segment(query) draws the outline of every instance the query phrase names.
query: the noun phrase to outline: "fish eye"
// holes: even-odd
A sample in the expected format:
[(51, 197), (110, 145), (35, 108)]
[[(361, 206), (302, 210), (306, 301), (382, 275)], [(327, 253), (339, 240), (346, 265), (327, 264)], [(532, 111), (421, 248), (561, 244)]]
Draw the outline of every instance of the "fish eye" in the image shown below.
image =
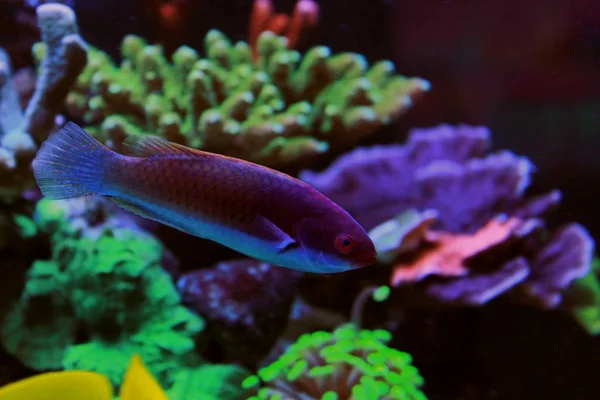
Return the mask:
[(345, 254), (349, 253), (353, 250), (355, 246), (355, 242), (352, 236), (351, 236), (347, 234), (341, 234), (336, 237), (335, 242), (335, 246), (337, 250), (338, 251), (343, 254)]

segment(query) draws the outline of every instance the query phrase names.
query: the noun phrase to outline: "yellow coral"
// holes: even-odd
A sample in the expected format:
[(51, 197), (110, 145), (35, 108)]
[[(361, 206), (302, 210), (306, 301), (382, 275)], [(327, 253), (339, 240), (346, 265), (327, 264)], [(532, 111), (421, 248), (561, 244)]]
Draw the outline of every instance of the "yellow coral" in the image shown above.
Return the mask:
[(111, 400), (113, 396), (112, 387), (108, 379), (104, 376), (98, 373), (83, 371), (63, 371), (46, 373), (28, 378), (5, 386), (0, 389), (0, 400), (54, 400), (58, 399), (71, 400)]
[[(112, 386), (108, 378), (101, 374), (84, 371), (62, 371), (45, 373), (10, 384), (0, 388), (0, 400), (54, 400), (58, 399), (67, 400), (113, 400)], [(168, 398), (156, 380), (150, 373), (139, 356), (135, 354), (132, 358), (121, 387), (120, 400), (168, 400)]]
[(121, 400), (168, 400), (168, 398), (154, 377), (151, 375), (141, 359), (137, 354), (133, 356), (121, 388), (120, 397)]

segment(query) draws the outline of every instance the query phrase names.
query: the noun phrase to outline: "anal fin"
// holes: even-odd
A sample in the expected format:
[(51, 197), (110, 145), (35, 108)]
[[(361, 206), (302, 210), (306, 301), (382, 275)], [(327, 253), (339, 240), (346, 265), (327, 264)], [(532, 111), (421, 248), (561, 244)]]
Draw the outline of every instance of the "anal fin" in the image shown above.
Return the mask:
[(110, 197), (113, 201), (123, 208), (137, 215), (157, 222), (188, 234), (203, 238), (197, 233), (193, 232), (189, 229), (173, 221), (170, 221), (166, 216), (159, 214), (154, 211), (147, 208), (142, 205), (132, 203), (126, 200), (116, 197)]
[(123, 199), (116, 197), (110, 197), (110, 199), (116, 203), (121, 207), (139, 216), (159, 222), (164, 223), (161, 217), (144, 207), (140, 205), (134, 204)]

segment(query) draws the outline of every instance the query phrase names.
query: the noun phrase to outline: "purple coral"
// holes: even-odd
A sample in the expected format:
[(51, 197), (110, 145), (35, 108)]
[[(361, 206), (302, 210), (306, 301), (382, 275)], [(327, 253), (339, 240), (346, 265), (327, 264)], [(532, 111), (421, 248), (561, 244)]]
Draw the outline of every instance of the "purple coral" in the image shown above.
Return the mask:
[[(442, 125), (431, 129), (413, 129), (406, 145), (378, 146), (367, 149), (358, 149), (342, 157), (323, 173), (303, 172), (300, 178), (325, 194), (353, 215), (365, 228), (369, 229), (411, 208), (437, 210), (441, 214), (434, 228), (454, 232), (472, 232), (500, 213), (514, 213), (519, 210), (518, 217), (525, 218), (537, 216), (558, 202), (559, 196), (557, 192), (525, 202), (522, 198), (524, 190), (528, 187), (533, 166), (527, 159), (506, 151), (484, 156), (491, 146), (489, 129), (482, 127)], [(527, 206), (532, 200), (536, 205)]]
[(528, 261), (522, 257), (517, 258), (501, 265), (499, 269), (485, 274), (472, 274), (464, 278), (459, 278), (452, 280), (433, 282), (428, 285), (424, 290), (426, 295), (430, 296), (442, 301), (462, 304), (481, 305), (485, 303), (525, 280), (530, 273)]
[(560, 203), (560, 192), (556, 191), (526, 199), (524, 195), (529, 185), (534, 167), (529, 160), (507, 151), (486, 154), (491, 146), (490, 131), (483, 127), (441, 125), (430, 129), (413, 129), (405, 145), (377, 146), (366, 149), (358, 149), (341, 157), (322, 173), (305, 171), (299, 177), (343, 207), (368, 230), (409, 210), (435, 210), (440, 216), (431, 228), (454, 233), (473, 233), (493, 218), (502, 215), (519, 218), (525, 222), (526, 231), (520, 233), (520, 242), (504, 246), (504, 253), (485, 258), (487, 268), (472, 270), (468, 276), (449, 279), (438, 278), (421, 283), (424, 295), (445, 302), (480, 304), (512, 289), (547, 307), (556, 307), (561, 301), (560, 291), (564, 289), (575, 279), (584, 275), (590, 268), (594, 244), (586, 229), (576, 223), (560, 229), (550, 236), (540, 217)]
[(461, 165), (470, 160), (481, 156), (490, 148), (489, 133), (486, 128), (475, 128), (464, 126), (453, 128), (444, 124), (434, 130), (414, 129), (406, 145), (375, 146), (370, 148), (357, 149), (341, 157), (322, 173), (303, 171), (299, 177), (326, 195), (349, 212), (368, 230), (410, 208), (422, 209), (421, 203), (423, 195), (427, 197), (418, 181), (421, 173), (434, 162), (446, 161)]
[(445, 302), (480, 305), (503, 293), (508, 290), (513, 289), (513, 294), (524, 297), (529, 301), (546, 308), (554, 308), (560, 305), (562, 300), (562, 291), (568, 288), (574, 280), (581, 278), (589, 272), (593, 258), (594, 242), (587, 231), (579, 224), (570, 224), (555, 231), (549, 239), (537, 244), (529, 257), (520, 256), (503, 263), (499, 263), (499, 269), (484, 273), (476, 273), (453, 280), (438, 281), (429, 283), (423, 291), (426, 295)]
[(562, 300), (561, 291), (565, 289), (576, 279), (581, 278), (589, 272), (593, 259), (594, 243), (588, 232), (581, 226), (577, 224), (570, 224), (555, 231), (552, 236), (541, 248), (531, 262), (531, 273), (521, 288), (528, 296), (536, 298), (546, 307), (556, 307)]
[(296, 278), (300, 275), (294, 271), (278, 267), (250, 259), (241, 259), (233, 261), (222, 262), (210, 268), (193, 271), (182, 275), (177, 285), (182, 295), (183, 301), (207, 320), (208, 334), (213, 341), (209, 350), (217, 361), (240, 362), (247, 366), (256, 365), (269, 351), (285, 328), (295, 295)]

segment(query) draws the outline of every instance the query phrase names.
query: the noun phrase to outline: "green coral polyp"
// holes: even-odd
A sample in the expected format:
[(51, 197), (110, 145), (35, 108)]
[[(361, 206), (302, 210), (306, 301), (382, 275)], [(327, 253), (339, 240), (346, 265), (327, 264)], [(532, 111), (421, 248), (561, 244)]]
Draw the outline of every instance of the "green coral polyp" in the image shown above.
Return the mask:
[(70, 114), (80, 117), (94, 134), (110, 145), (116, 146), (128, 135), (157, 135), (188, 146), (238, 157), (276, 167), (283, 167), (309, 159), (330, 149), (351, 146), (364, 136), (395, 119), (410, 106), (412, 98), (428, 89), (429, 84), (421, 79), (394, 75), (394, 65), (388, 61), (379, 61), (369, 68), (363, 56), (353, 53), (332, 54), (326, 46), (313, 47), (303, 56), (297, 51), (288, 49), (286, 39), (269, 32), (263, 33), (258, 40), (259, 58), (253, 63), (248, 43), (242, 42), (233, 44), (220, 31), (212, 30), (205, 37), (205, 58), (201, 58), (195, 50), (184, 46), (175, 51), (169, 63), (164, 55), (161, 46), (149, 45), (139, 37), (131, 35), (124, 38), (121, 48), (123, 60), (118, 68), (102, 51), (90, 48), (88, 65), (67, 98), (67, 106)]
[(258, 388), (254, 400), (270, 400), (288, 398), (343, 399), (361, 400), (392, 399), (427, 399), (420, 389), (424, 382), (417, 369), (411, 365), (412, 360), (411, 356), (387, 346), (386, 342), (391, 339), (390, 332), (382, 330), (359, 330), (352, 323), (340, 327), (333, 332), (317, 332), (301, 336), (277, 361), (259, 370), (257, 375), (249, 377), (242, 383), (244, 388)]
[(325, 365), (327, 366), (318, 366), (311, 368), (309, 372), (309, 376), (314, 377), (318, 377), (330, 375), (334, 373), (336, 368), (330, 365)]

